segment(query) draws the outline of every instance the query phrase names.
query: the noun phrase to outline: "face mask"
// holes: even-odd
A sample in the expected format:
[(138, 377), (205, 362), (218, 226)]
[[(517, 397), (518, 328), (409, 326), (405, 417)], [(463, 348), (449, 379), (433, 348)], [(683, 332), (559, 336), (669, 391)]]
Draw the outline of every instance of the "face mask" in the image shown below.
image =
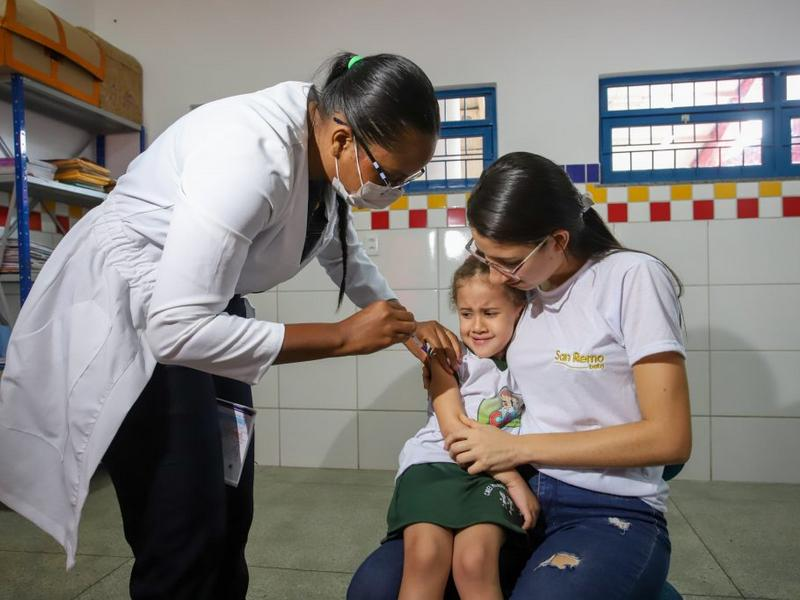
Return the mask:
[(359, 164), (357, 146), (355, 146), (356, 161), (356, 165), (361, 185), (359, 189), (353, 193), (349, 193), (339, 178), (339, 169), (338, 158), (335, 159), (336, 177), (332, 180), (332, 185), (335, 191), (353, 207), (380, 210), (386, 208), (396, 201), (403, 193), (402, 189), (393, 188), (385, 185), (380, 185), (369, 181), (365, 183), (362, 177)]

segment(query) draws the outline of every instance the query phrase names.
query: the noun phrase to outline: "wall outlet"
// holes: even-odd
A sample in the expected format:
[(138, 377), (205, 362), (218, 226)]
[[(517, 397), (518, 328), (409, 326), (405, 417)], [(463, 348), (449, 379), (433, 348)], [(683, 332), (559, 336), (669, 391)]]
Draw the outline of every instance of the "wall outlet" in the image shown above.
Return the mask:
[(363, 245), (368, 256), (375, 256), (379, 255), (379, 243), (378, 238), (374, 236), (371, 236), (366, 238)]

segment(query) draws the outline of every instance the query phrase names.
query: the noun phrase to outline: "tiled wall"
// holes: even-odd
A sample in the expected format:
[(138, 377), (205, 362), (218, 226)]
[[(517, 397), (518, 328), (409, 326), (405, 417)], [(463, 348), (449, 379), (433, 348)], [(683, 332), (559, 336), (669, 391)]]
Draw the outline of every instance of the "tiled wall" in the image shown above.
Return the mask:
[[(610, 223), (612, 228), (624, 244), (658, 254), (677, 271), (686, 287), (683, 301), (688, 333), (688, 362), (694, 431), (694, 452), (682, 478), (800, 483), (800, 375), (800, 320), (796, 315), (800, 299), (800, 218), (723, 219), (732, 212), (718, 211), (712, 220)], [(255, 390), (258, 418), (257, 459), (261, 464), (394, 469), (402, 443), (425, 421), (425, 395), (421, 387), (420, 367), (403, 347), (367, 356), (276, 367)], [(385, 212), (391, 228), (372, 229), (373, 213), (356, 213), (362, 239), (376, 238), (380, 253), (373, 258), (405, 304), (422, 320), (438, 318), (447, 326), (456, 328), (455, 316), (448, 304), (448, 285), (453, 270), (461, 261), (468, 234), (460, 218), (467, 199), (463, 196), (407, 198), (408, 206)], [(275, 291), (253, 297), (259, 317), (287, 322), (338, 320), (353, 310), (352, 304), (335, 314), (336, 288), (315, 263)], [(426, 210), (429, 216), (428, 227), (411, 228), (413, 210)], [(752, 185), (739, 183), (730, 198), (709, 199), (738, 205), (738, 190), (750, 190)], [(782, 182), (782, 191), (798, 195), (797, 182)], [(668, 200), (672, 206), (693, 204), (706, 198), (679, 200)], [(607, 206), (621, 188), (607, 188)], [(628, 202), (625, 206), (647, 206), (647, 202)], [(434, 203), (435, 208), (421, 208), (423, 202)]]

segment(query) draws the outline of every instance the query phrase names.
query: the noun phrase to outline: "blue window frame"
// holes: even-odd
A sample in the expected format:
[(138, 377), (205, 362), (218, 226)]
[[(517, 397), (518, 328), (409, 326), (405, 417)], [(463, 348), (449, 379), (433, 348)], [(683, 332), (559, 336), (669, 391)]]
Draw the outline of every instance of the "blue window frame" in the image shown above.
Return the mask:
[(425, 176), (406, 185), (406, 193), (417, 193), (431, 191), (459, 191), (471, 189), (484, 169), (496, 159), (497, 147), (496, 93), (494, 86), (484, 86), (437, 89), (436, 94), (439, 101), (441, 120), (440, 137), (433, 158), (427, 166)]
[(737, 179), (762, 179), (800, 176), (800, 65), (666, 74), (600, 78), (600, 157), (603, 183), (640, 183), (710, 181)]

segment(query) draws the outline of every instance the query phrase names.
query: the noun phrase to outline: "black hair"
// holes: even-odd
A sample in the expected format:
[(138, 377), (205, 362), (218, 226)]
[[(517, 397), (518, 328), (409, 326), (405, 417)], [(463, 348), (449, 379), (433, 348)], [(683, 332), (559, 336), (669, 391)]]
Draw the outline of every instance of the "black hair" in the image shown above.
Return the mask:
[[(619, 242), (593, 207), (584, 211), (583, 196), (575, 187), (563, 168), (544, 157), (526, 152), (515, 152), (504, 155), (483, 172), (470, 197), (467, 210), (468, 221), (480, 235), (501, 243), (536, 244), (558, 229), (565, 229), (570, 235), (567, 252), (579, 259), (599, 258), (620, 251), (644, 252), (627, 248)], [(681, 281), (672, 269), (661, 261), (673, 277), (680, 297), (683, 290)]]
[[(450, 301), (453, 308), (457, 308), (457, 296), (459, 288), (463, 285), (463, 282), (474, 277), (484, 277), (488, 279), (490, 272), (489, 266), (479, 260), (473, 256), (468, 256), (462, 264), (456, 270), (453, 274), (450, 291)], [(524, 306), (527, 302), (527, 293), (523, 290), (503, 285), (504, 290), (515, 306)]]
[[(371, 143), (392, 150), (410, 129), (434, 136), (438, 136), (440, 123), (438, 104), (432, 84), (423, 71), (412, 61), (394, 54), (380, 54), (365, 56), (349, 67), (355, 53), (345, 52), (335, 56), (327, 62), (328, 72), (322, 89), (312, 88), (309, 100), (315, 101), (321, 114), (331, 116), (337, 112), (343, 114), (357, 139), (363, 143)], [(348, 208), (343, 199), (337, 196), (338, 233), (343, 255), (343, 268), (339, 294), (339, 306), (345, 293), (347, 270), (347, 254), (346, 237)]]

